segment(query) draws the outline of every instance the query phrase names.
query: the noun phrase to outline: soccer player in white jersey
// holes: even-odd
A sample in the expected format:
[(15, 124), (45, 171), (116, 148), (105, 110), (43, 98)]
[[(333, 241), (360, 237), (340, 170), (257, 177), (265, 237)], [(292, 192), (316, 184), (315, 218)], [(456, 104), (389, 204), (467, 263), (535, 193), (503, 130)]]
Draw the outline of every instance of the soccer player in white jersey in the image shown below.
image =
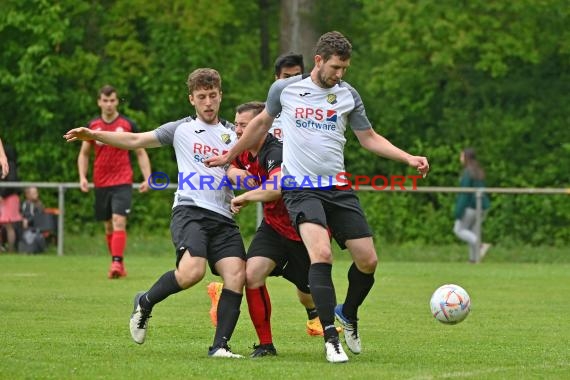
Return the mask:
[[(299, 76), (274, 82), (269, 91), (265, 110), (252, 120), (238, 143), (225, 154), (205, 160), (207, 165), (218, 166), (227, 164), (241, 152), (255, 144), (269, 129), (275, 117), (279, 115), (284, 129), (283, 176), (283, 198), (291, 218), (309, 252), (311, 263), (309, 275), (309, 285), (324, 329), (325, 351), (326, 359), (330, 362), (346, 362), (348, 358), (339, 340), (338, 333), (334, 326), (335, 315), (343, 327), (346, 344), (355, 355), (361, 353), (361, 342), (357, 324), (359, 308), (373, 286), (377, 257), (370, 229), (355, 192), (341, 187), (347, 184), (340, 174), (345, 172), (343, 151), (346, 140), (344, 135), (349, 125), (363, 147), (379, 156), (405, 163), (415, 168), (424, 176), (430, 170), (426, 157), (412, 155), (394, 146), (386, 139), (375, 132), (366, 116), (364, 106), (358, 92), (342, 79), (350, 63), (352, 45), (341, 33), (334, 31), (326, 33), (319, 38), (315, 48), (315, 65), (308, 77)], [(331, 275), (332, 265), (332, 250), (326, 225), (341, 248), (348, 248), (354, 262), (348, 272), (348, 288), (344, 303), (335, 306), (336, 297)]]
[(218, 306), (219, 319), (212, 345), (207, 354), (212, 357), (237, 358), (243, 356), (232, 353), (228, 345), (239, 316), (245, 278), (245, 250), (239, 229), (232, 217), (230, 204), (233, 194), (228, 183), (223, 185), (227, 179), (224, 168), (206, 168), (203, 163), (206, 157), (223, 153), (237, 141), (237, 135), (217, 117), (222, 97), (221, 80), (218, 71), (203, 67), (192, 72), (188, 78), (189, 101), (195, 108), (197, 117), (190, 117), (164, 124), (153, 131), (138, 133), (116, 132), (110, 133), (80, 128), (71, 130), (64, 136), (68, 141), (81, 140), (95, 140), (124, 149), (151, 148), (173, 144), (176, 154), (179, 175), (178, 188), (176, 192), (172, 212), (171, 231), (176, 251), (176, 269), (164, 273), (147, 292), (138, 293), (135, 297), (134, 308), (130, 321), (131, 336), (136, 343), (144, 343), (153, 306), (170, 296), (199, 283), (204, 278), (207, 263), (213, 273), (222, 277), (224, 285)]

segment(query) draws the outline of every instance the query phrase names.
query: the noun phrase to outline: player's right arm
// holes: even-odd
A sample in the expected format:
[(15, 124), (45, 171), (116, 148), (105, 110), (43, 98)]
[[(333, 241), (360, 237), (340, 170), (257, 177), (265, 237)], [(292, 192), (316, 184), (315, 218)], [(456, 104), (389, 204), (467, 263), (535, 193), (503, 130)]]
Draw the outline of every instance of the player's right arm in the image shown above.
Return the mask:
[(88, 182), (87, 175), (88, 171), (90, 154), (91, 150), (91, 145), (88, 141), (83, 141), (77, 160), (78, 171), (79, 175), (80, 189), (84, 192), (88, 192), (89, 188), (88, 187)]
[(225, 154), (217, 156), (213, 156), (205, 160), (206, 166), (212, 167), (223, 166), (231, 162), (241, 153), (246, 150), (255, 146), (268, 132), (275, 118), (271, 116), (264, 110), (250, 121), (242, 136), (238, 140), (238, 142)]
[(84, 127), (73, 129), (67, 132), (63, 137), (69, 142), (80, 140), (86, 141), (95, 140), (121, 149), (132, 150), (140, 148), (152, 148), (161, 146), (161, 145), (154, 131), (145, 132), (139, 133), (123, 132), (96, 131)]

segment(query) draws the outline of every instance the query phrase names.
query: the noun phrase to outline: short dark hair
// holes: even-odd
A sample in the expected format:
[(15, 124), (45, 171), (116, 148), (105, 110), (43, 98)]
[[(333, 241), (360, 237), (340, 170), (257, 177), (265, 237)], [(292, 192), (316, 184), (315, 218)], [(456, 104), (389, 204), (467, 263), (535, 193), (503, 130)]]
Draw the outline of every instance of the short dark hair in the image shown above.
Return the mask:
[(112, 95), (114, 93), (118, 95), (116, 89), (112, 86), (107, 84), (100, 88), (100, 89), (98, 93), (98, 98), (102, 97), (101, 96), (101, 95), (108, 96)]
[(251, 101), (253, 102), (249, 102), (241, 104), (236, 107), (236, 113), (240, 114), (246, 112), (253, 111), (254, 116), (256, 116), (263, 111), (265, 107), (265, 103), (257, 101)]
[(319, 55), (325, 60), (323, 61), (328, 61), (333, 55), (337, 55), (343, 62), (351, 58), (352, 46), (348, 39), (338, 31), (332, 31), (324, 34), (320, 37), (315, 47), (315, 55)]
[(303, 73), (304, 71), (304, 63), (302, 54), (296, 54), (291, 52), (284, 54), (280, 55), (276, 60), (274, 66), (276, 76), (279, 76), (283, 68), (288, 67), (300, 66)]
[(199, 68), (190, 73), (188, 78), (187, 83), (189, 94), (192, 94), (195, 90), (202, 89), (219, 89), (221, 92), (221, 88), (222, 80), (220, 74), (215, 69), (207, 68)]

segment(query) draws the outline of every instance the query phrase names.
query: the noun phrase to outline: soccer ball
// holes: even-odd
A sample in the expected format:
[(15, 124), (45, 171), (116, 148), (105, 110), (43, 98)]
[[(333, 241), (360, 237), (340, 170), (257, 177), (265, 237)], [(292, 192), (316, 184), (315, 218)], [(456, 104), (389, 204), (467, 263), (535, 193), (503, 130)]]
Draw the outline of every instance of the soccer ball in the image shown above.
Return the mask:
[(446, 284), (438, 288), (433, 294), (430, 300), (430, 306), (432, 314), (437, 321), (447, 324), (456, 324), (464, 320), (469, 315), (471, 303), (469, 294), (460, 286), (453, 284)]

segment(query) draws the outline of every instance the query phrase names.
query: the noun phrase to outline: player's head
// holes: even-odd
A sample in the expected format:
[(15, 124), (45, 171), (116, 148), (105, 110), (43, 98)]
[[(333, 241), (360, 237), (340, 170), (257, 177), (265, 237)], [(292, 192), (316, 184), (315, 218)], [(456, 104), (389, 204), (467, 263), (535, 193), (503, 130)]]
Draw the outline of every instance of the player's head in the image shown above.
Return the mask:
[(250, 102), (241, 104), (236, 107), (236, 113), (234, 121), (236, 135), (237, 135), (239, 139), (242, 135), (244, 130), (252, 119), (264, 110), (265, 106), (263, 102), (254, 101)]
[(113, 86), (109, 85), (105, 85), (99, 90), (98, 95), (97, 104), (101, 110), (102, 114), (108, 118), (114, 116), (117, 112), (117, 107), (119, 103), (117, 92)]
[(199, 119), (208, 124), (216, 124), (218, 121), (218, 113), (222, 97), (221, 85), (222, 81), (220, 75), (216, 70), (209, 68), (201, 68), (193, 71), (189, 76), (187, 82), (190, 103), (194, 106)]
[(473, 178), (481, 180), (485, 178), (485, 173), (478, 161), (475, 150), (472, 148), (466, 148), (462, 150), (460, 156), (460, 160), (463, 165), (469, 173)]
[(320, 37), (315, 47), (315, 66), (314, 70), (318, 83), (321, 87), (328, 88), (332, 87), (338, 83), (342, 78), (350, 63), (352, 48), (351, 42), (339, 32), (333, 31), (324, 34)]
[(296, 54), (291, 52), (286, 54), (280, 55), (276, 60), (274, 66), (275, 79), (283, 79), (302, 74), (304, 71), (304, 63), (302, 54)]

